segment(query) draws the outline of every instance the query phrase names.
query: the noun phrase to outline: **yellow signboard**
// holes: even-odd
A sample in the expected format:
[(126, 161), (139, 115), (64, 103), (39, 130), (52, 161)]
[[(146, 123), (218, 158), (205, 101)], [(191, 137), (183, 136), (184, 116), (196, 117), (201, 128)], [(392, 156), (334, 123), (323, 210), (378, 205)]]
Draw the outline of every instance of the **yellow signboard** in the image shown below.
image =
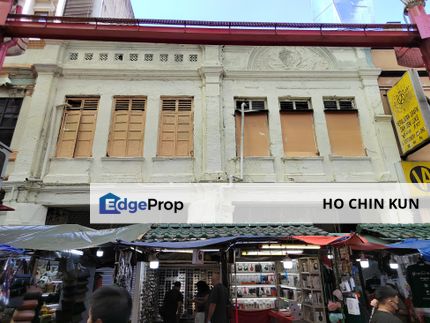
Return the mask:
[(402, 162), (402, 167), (404, 172), (405, 178), (407, 183), (417, 183), (419, 184), (430, 183), (430, 162)]
[(412, 71), (408, 71), (403, 76), (387, 93), (388, 99), (392, 113), (399, 141), (403, 155), (409, 152), (429, 139), (429, 131), (426, 120), (426, 116), (423, 115), (423, 109), (429, 109), (426, 100), (418, 79)]

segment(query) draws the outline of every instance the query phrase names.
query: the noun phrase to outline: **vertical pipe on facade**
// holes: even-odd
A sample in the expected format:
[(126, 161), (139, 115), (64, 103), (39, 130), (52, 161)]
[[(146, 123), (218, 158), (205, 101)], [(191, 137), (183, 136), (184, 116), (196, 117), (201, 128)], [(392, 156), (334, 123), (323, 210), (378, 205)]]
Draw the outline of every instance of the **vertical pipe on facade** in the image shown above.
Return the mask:
[(240, 147), (240, 178), (242, 182), (243, 180), (243, 173), (244, 153), (244, 120), (246, 103), (244, 101), (241, 105), (241, 128)]

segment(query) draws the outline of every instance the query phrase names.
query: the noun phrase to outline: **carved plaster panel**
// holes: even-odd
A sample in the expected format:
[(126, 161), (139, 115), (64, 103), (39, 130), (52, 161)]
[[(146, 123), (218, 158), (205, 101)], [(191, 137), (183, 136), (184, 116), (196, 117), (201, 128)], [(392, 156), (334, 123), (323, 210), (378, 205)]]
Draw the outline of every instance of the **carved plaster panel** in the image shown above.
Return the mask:
[(333, 69), (336, 65), (336, 59), (327, 49), (321, 48), (291, 47), (257, 47), (251, 52), (248, 63), (248, 70), (273, 71), (271, 70), (284, 71), (294, 70), (303, 71), (321, 71)]

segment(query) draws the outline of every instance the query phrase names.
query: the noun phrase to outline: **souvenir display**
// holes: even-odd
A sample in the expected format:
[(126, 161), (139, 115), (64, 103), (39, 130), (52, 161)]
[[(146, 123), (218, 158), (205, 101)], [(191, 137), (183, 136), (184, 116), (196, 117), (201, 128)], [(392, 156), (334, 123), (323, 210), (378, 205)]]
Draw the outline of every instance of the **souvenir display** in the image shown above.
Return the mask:
[(320, 260), (316, 257), (302, 257), (295, 259), (289, 259), (293, 263), (288, 265), (289, 269), (285, 269), (282, 261), (245, 261), (237, 262), (231, 268), (231, 290), (233, 302), (237, 302), (238, 309), (249, 311), (265, 309), (285, 309), (292, 313), (290, 308), (294, 308), (294, 317), (303, 319), (308, 322), (326, 322), (325, 302), (322, 287), (320, 268)]

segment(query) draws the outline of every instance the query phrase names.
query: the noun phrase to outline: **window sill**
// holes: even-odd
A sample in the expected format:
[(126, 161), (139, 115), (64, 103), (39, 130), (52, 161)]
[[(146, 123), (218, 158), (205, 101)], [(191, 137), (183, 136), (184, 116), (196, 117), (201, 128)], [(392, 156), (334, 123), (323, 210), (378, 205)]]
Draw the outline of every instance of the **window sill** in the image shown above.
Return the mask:
[[(273, 160), (276, 158), (272, 156), (246, 156), (245, 155), (244, 160)], [(240, 157), (236, 157), (232, 159), (235, 161), (240, 161)]]
[(333, 161), (340, 160), (340, 161), (345, 160), (358, 161), (362, 160), (365, 161), (365, 160), (369, 161), (372, 159), (368, 156), (345, 156), (331, 155), (330, 153), (329, 158), (329, 160)]
[(143, 161), (146, 159), (143, 157), (112, 157), (104, 156), (106, 157), (101, 157), (101, 160), (104, 161)]
[(164, 157), (158, 156), (152, 158), (152, 161), (169, 161), (184, 160), (188, 160), (193, 161), (194, 159), (194, 157), (188, 156), (168, 156)]
[(281, 158), (283, 161), (294, 160), (324, 160), (324, 157), (322, 156), (285, 156)]
[(50, 157), (50, 160), (55, 161), (62, 161), (60, 160), (67, 161), (71, 161), (71, 160), (75, 161), (79, 160), (80, 161), (91, 161), (95, 158), (91, 157), (74, 157), (70, 158), (66, 157)]

